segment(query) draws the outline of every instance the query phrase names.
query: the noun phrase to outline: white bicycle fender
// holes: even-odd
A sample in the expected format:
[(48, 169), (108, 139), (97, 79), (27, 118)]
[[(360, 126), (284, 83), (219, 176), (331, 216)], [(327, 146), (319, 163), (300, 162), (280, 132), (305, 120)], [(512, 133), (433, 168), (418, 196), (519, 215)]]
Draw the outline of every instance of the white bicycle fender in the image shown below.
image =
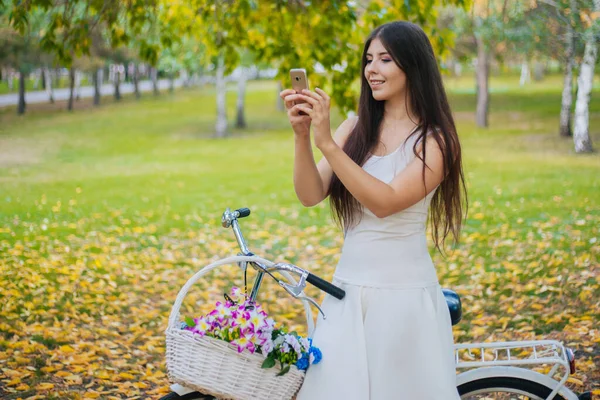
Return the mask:
[[(486, 367), (473, 369), (459, 374), (457, 377), (457, 387), (468, 382), (481, 379), (496, 377), (510, 377), (532, 381), (543, 385), (553, 390), (559, 385), (559, 382), (545, 375), (532, 370), (509, 366), (496, 366), (492, 367)], [(558, 393), (566, 399), (569, 400), (578, 400), (578, 396), (565, 386), (563, 386)]]
[(182, 396), (191, 393), (196, 391), (192, 389), (189, 389), (179, 384), (174, 384), (170, 386), (171, 391), (177, 393), (177, 395)]

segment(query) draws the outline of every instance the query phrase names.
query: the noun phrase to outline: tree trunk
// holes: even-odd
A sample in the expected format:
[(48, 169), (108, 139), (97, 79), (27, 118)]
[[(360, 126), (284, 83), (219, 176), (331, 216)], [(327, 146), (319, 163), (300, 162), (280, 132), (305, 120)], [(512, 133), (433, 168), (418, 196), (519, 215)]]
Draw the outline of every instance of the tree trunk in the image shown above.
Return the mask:
[(572, 87), (573, 79), (574, 55), (574, 34), (572, 25), (568, 23), (565, 39), (566, 50), (565, 53), (565, 60), (566, 64), (565, 66), (564, 81), (562, 95), (559, 132), (560, 136), (567, 137), (572, 136), (571, 125), (571, 110), (573, 99)]
[(169, 73), (169, 92), (172, 93), (174, 92), (175, 84), (175, 74), (176, 73), (173, 72)]
[(139, 67), (137, 63), (134, 65), (133, 76), (134, 91), (136, 99), (139, 99), (141, 96), (139, 88)]
[(38, 69), (33, 73), (34, 79), (33, 86), (33, 90), (38, 90), (40, 84), (41, 76), (41, 71), (42, 70)]
[(245, 118), (245, 97), (247, 77), (246, 71), (246, 67), (240, 67), (240, 76), (238, 82), (237, 112), (236, 125), (237, 128), (246, 128), (247, 124)]
[(216, 129), (215, 136), (219, 138), (227, 136), (227, 126), (226, 103), (226, 87), (224, 75), (224, 55), (220, 54), (218, 58), (218, 63), (216, 73), (216, 90), (217, 112), (217, 120), (215, 128)]
[(151, 77), (153, 89), (153, 94), (155, 95), (159, 95), (158, 82), (158, 76), (157, 69), (154, 67), (152, 67), (150, 73), (151, 73)]
[(182, 69), (181, 74), (181, 76), (182, 84), (184, 88), (188, 88), (190, 85), (191, 84), (190, 80), (190, 75), (186, 69)]
[(529, 63), (527, 60), (523, 60), (521, 67), (520, 86), (524, 86), (526, 83), (530, 82), (531, 75), (529, 67)]
[(7, 83), (9, 91), (12, 92), (14, 87), (14, 77), (12, 71), (8, 73), (8, 76)]
[(114, 82), (114, 97), (116, 101), (120, 101), (121, 99), (120, 86), (121, 77), (121, 73), (118, 65), (115, 69)]
[(477, 85), (477, 97), (476, 120), (477, 127), (488, 127), (489, 90), (489, 65), (488, 54), (483, 41), (481, 38), (477, 38), (477, 50), (478, 54), (477, 59), (477, 69), (476, 73)]
[(93, 104), (96, 106), (100, 105), (101, 95), (101, 88), (103, 76), (103, 68), (98, 68), (93, 74), (94, 96)]
[(278, 80), (277, 85), (277, 91), (278, 89), (277, 96), (277, 110), (283, 112), (285, 111), (285, 106), (283, 100), (279, 94), (280, 94), (283, 89), (282, 83), (281, 80)]
[(69, 89), (68, 110), (71, 111), (73, 110), (74, 97), (75, 77), (75, 69), (76, 68), (72, 67), (69, 70)]
[(51, 73), (47, 67), (43, 67), (43, 75), (44, 79), (43, 80), (46, 92), (48, 96), (50, 103), (54, 103), (54, 94), (53, 90)]
[(81, 92), (81, 71), (77, 70), (75, 70), (75, 98), (78, 102), (79, 101), (81, 97), (80, 94), (81, 96), (80, 90)]
[[(19, 115), (24, 114), (26, 108), (25, 95), (25, 75), (24, 71), (21, 70), (19, 73), (19, 92), (18, 103), (17, 112)], [(10, 76), (10, 79), (12, 79), (12, 76)]]
[(539, 61), (535, 61), (537, 62), (534, 62), (534, 80), (538, 82), (543, 80), (544, 76), (545, 67), (543, 63)]
[[(584, 55), (580, 69), (578, 81), (577, 99), (575, 108), (574, 129), (573, 135), (575, 148), (576, 153), (586, 153), (592, 151), (592, 145), (589, 133), (589, 103), (593, 83), (594, 69), (597, 56), (598, 48), (592, 29), (587, 31)], [(596, 11), (600, 11), (600, 0), (594, 0), (595, 7)]]

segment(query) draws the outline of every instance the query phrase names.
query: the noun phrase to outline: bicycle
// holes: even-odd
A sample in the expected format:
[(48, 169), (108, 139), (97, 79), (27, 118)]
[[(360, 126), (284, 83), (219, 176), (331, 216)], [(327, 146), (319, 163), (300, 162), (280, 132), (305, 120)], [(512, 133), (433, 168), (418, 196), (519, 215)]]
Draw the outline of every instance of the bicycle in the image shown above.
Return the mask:
[[(462, 400), (489, 399), (514, 400), (518, 399), (541, 400), (591, 400), (591, 392), (577, 394), (565, 386), (568, 376), (575, 371), (575, 361), (573, 352), (559, 341), (551, 340), (538, 340), (535, 341), (476, 343), (455, 344), (455, 357), (457, 370), (466, 370), (457, 374), (457, 389)], [(228, 207), (222, 215), (222, 226), (226, 228), (231, 227), (241, 251), (237, 256), (222, 259), (204, 268), (191, 278), (184, 288), (191, 286), (201, 275), (221, 265), (237, 263), (244, 273), (245, 281), (248, 264), (258, 271), (249, 297), (252, 301), (256, 300), (265, 275), (271, 277), (293, 297), (304, 302), (309, 335), (313, 332), (314, 326), (310, 305), (314, 305), (320, 313), (326, 317), (317, 302), (303, 293), (307, 282), (335, 297), (342, 300), (345, 294), (342, 289), (297, 266), (287, 263), (274, 263), (268, 260), (254, 255), (248, 248), (240, 227), (238, 219), (250, 216), (250, 210), (246, 208), (231, 211)], [(215, 398), (174, 383), (170, 388), (173, 391), (159, 400), (207, 400)], [(456, 325), (462, 318), (462, 306), (459, 294), (444, 287), (443, 291), (451, 317), (452, 325)], [(524, 367), (544, 366), (551, 366), (550, 371), (545, 374)], [(187, 290), (182, 289), (175, 304), (180, 304)], [(558, 380), (554, 379), (555, 374), (562, 368), (562, 377)], [(277, 278), (272, 272), (280, 272), (286, 281)], [(176, 322), (172, 320), (176, 313), (172, 312), (169, 323)], [(297, 282), (291, 274), (298, 276)]]

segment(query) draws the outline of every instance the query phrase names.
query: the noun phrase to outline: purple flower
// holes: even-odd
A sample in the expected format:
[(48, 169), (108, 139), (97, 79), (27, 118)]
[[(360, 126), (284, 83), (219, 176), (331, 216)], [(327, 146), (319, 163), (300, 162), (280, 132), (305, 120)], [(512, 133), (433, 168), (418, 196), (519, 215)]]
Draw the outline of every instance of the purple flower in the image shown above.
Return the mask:
[(232, 287), (231, 292), (231, 297), (233, 301), (239, 302), (244, 296), (244, 295), (241, 289), (237, 287)]
[(204, 318), (200, 318), (196, 319), (193, 320), (196, 324), (191, 330), (192, 332), (200, 335), (203, 336), (210, 330), (210, 326), (206, 321)]

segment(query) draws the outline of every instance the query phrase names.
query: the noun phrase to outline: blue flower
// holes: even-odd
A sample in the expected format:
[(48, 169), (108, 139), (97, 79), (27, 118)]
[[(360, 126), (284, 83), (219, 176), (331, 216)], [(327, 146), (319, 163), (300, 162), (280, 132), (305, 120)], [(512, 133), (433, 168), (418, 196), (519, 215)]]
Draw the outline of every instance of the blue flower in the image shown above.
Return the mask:
[(322, 354), (319, 348), (311, 346), (309, 350), (309, 352), (314, 358), (313, 364), (317, 364), (321, 361), (322, 357)]
[(299, 370), (307, 370), (309, 365), (308, 355), (305, 352), (302, 357), (297, 361), (296, 366)]

